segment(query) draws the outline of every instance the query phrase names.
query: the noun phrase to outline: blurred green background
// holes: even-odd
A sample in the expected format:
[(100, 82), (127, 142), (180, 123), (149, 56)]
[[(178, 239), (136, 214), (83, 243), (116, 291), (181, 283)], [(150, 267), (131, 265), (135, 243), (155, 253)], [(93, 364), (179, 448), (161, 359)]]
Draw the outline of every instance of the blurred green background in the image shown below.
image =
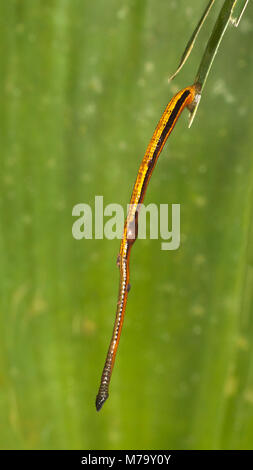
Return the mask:
[(252, 243), (253, 189), (253, 124), (252, 55), (253, 7), (249, 5), (238, 29), (229, 27), (210, 73), (198, 113), (191, 129), (187, 130), (187, 113), (183, 114), (165, 148), (150, 183), (145, 203), (181, 203), (181, 246), (177, 252), (161, 252), (161, 240), (138, 240), (131, 252), (131, 288), (123, 332), (110, 389), (110, 397), (100, 413), (96, 412), (94, 402), (115, 316), (118, 287), (118, 270), (115, 265), (120, 240), (74, 240), (72, 236), (72, 207), (78, 203), (89, 203), (93, 208), (95, 195), (104, 195), (104, 204), (119, 203), (126, 207), (142, 156), (159, 118), (168, 101), (176, 91), (192, 83), (207, 40), (222, 2), (216, 2), (189, 62), (171, 85), (167, 77), (175, 70), (184, 48), (206, 4), (205, 0), (150, 0), (0, 0), (0, 128), (1, 132), (0, 265), (0, 448), (33, 449), (212, 449), (253, 448), (253, 247)]

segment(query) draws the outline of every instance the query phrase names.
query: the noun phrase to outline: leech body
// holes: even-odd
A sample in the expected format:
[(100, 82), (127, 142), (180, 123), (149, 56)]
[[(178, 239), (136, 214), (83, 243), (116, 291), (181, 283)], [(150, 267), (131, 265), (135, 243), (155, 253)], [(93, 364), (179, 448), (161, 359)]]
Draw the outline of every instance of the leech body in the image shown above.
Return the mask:
[(129, 279), (129, 263), (131, 248), (137, 237), (138, 225), (138, 205), (142, 203), (146, 192), (149, 181), (159, 156), (167, 139), (174, 127), (181, 113), (186, 106), (190, 106), (193, 102), (197, 92), (195, 86), (190, 86), (179, 91), (171, 100), (164, 111), (151, 139), (141, 163), (139, 169), (131, 197), (129, 209), (125, 223), (123, 235), (120, 247), (120, 252), (117, 259), (117, 263), (120, 271), (120, 278), (118, 299), (115, 322), (113, 332), (102, 375), (99, 390), (96, 399), (96, 409), (99, 411), (109, 395), (109, 385), (121, 333), (127, 301), (128, 293), (130, 288)]

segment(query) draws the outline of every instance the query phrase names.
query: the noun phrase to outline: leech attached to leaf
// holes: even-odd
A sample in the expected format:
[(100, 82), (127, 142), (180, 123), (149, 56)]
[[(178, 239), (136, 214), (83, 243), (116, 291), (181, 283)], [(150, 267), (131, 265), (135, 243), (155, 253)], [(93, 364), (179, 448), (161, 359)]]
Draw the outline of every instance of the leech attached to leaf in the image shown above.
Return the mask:
[(195, 85), (184, 88), (178, 92), (171, 100), (164, 111), (151, 139), (139, 168), (132, 194), (129, 209), (125, 223), (123, 235), (120, 246), (120, 252), (117, 259), (117, 265), (119, 266), (120, 276), (119, 290), (116, 315), (112, 336), (104, 367), (102, 374), (99, 390), (96, 399), (96, 409), (99, 411), (109, 395), (109, 385), (119, 343), (125, 312), (128, 294), (130, 289), (129, 278), (129, 262), (131, 249), (137, 237), (138, 227), (138, 216), (139, 206), (143, 201), (150, 178), (157, 162), (159, 156), (167, 139), (175, 125), (184, 108), (192, 105), (198, 95)]

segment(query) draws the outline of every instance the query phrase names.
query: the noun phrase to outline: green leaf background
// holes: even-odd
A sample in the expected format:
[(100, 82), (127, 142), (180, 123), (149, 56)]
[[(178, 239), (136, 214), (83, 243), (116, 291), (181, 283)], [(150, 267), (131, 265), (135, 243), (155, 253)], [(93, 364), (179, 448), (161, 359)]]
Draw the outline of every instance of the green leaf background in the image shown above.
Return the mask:
[(253, 9), (250, 3), (238, 28), (229, 27), (214, 63), (192, 128), (187, 130), (187, 112), (182, 116), (164, 149), (150, 184), (144, 203), (181, 203), (181, 247), (175, 252), (161, 252), (161, 240), (137, 240), (131, 255), (131, 289), (121, 341), (111, 384), (110, 397), (100, 414), (96, 412), (94, 402), (115, 316), (118, 287), (118, 270), (115, 265), (120, 240), (74, 240), (72, 236), (72, 207), (78, 203), (89, 203), (93, 208), (95, 195), (104, 195), (104, 204), (119, 203), (126, 208), (141, 159), (154, 128), (169, 99), (179, 89), (192, 83), (207, 40), (222, 2), (216, 2), (188, 63), (174, 82), (168, 84), (168, 76), (175, 70), (185, 45), (207, 1), (162, 0), (0, 0), (0, 130), (1, 134), (0, 215), (0, 448), (17, 449), (217, 449), (252, 448), (253, 436), (253, 227), (253, 134), (252, 49)]

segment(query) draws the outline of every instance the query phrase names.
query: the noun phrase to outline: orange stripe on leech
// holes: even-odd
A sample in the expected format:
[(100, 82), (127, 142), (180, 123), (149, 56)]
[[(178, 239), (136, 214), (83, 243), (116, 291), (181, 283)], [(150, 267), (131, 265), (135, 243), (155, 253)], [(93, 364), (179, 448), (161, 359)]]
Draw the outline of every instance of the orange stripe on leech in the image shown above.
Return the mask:
[[(178, 93), (171, 101), (166, 108), (157, 126), (146, 151), (139, 169), (134, 187), (130, 204), (137, 204), (142, 202), (146, 191), (147, 187), (149, 181), (158, 158), (164, 146), (166, 141), (174, 127), (184, 108), (194, 99), (195, 93), (195, 87), (187, 87)], [(176, 107), (183, 95), (189, 91), (189, 94), (179, 108), (165, 136), (155, 157), (155, 161), (153, 162), (152, 161), (157, 148), (158, 143)], [(150, 168), (149, 162), (153, 163), (153, 167), (146, 179), (146, 176)], [(141, 198), (138, 198), (138, 194), (140, 194), (143, 193)], [(139, 178), (140, 174), (142, 178)]]

